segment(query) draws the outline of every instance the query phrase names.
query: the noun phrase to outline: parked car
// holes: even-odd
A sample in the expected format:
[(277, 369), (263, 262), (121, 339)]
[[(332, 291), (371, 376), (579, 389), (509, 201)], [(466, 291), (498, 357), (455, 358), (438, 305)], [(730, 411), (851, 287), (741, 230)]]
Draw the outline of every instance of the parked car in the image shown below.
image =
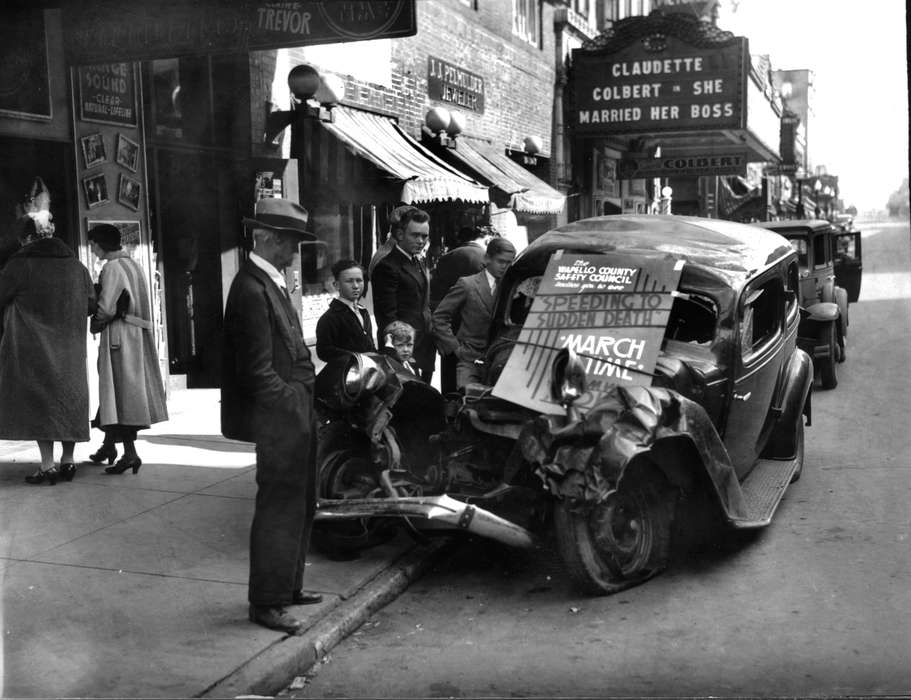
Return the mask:
[[(829, 222), (822, 220), (788, 220), (759, 223), (755, 225), (780, 234), (789, 240), (797, 253), (800, 269), (799, 301), (804, 310), (797, 343), (813, 357), (814, 366), (824, 389), (834, 389), (837, 385), (837, 364), (846, 360), (846, 339), (849, 320), (849, 295), (846, 289), (839, 285), (836, 276), (836, 247), (843, 233)], [(858, 274), (858, 294), (860, 267), (854, 267), (850, 273), (843, 267), (846, 274)], [(853, 251), (858, 255), (854, 262), (859, 262), (859, 234)]]
[[(641, 583), (663, 570), (670, 555), (672, 526), (681, 497), (704, 503), (729, 528), (760, 528), (769, 524), (789, 484), (800, 476), (804, 457), (804, 425), (810, 422), (811, 359), (796, 344), (799, 319), (797, 254), (783, 237), (733, 222), (672, 216), (617, 216), (581, 220), (542, 235), (521, 252), (498, 286), (484, 384), (469, 384), (460, 396), (443, 397), (428, 385), (394, 372), (382, 355), (354, 355), (330, 364), (317, 377), (316, 398), (324, 413), (319, 450), (320, 497), (315, 544), (334, 548), (366, 546), (383, 538), (382, 518), (397, 517), (406, 527), (421, 530), (429, 522), (452, 531), (466, 531), (525, 548), (552, 534), (570, 577), (588, 594), (609, 594)], [(556, 279), (547, 266), (553, 261), (591, 258), (608, 261), (598, 270), (606, 284), (656, 261), (672, 267), (678, 277), (663, 289), (666, 316), (647, 317), (655, 332), (655, 366), (639, 384), (625, 384), (618, 371), (596, 391), (591, 368), (609, 366), (605, 343), (574, 345), (538, 332), (545, 287)], [(572, 291), (572, 303), (582, 310), (612, 304), (625, 311), (624, 298), (584, 288)], [(502, 388), (510, 376), (548, 396), (548, 410), (535, 410), (516, 392)], [(608, 315), (575, 317), (600, 338), (621, 334), (599, 325)], [(538, 360), (525, 363), (526, 352), (537, 353)]]

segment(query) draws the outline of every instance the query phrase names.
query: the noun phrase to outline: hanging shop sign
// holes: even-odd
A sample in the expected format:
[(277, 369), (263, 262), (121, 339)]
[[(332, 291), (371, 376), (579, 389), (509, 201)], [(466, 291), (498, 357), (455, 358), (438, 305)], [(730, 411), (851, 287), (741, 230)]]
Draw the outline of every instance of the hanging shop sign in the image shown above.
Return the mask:
[(428, 96), (432, 99), (448, 103), (480, 114), (484, 114), (484, 79), (478, 75), (433, 56), (428, 56)]
[(227, 3), (220, 0), (172, 0), (167, 3), (125, 3), (120, 0), (84, 0), (63, 5), (65, 33), (64, 38), (67, 62), (78, 65), (114, 60), (143, 60), (181, 56), (240, 52), (415, 35), (417, 30), (415, 0), (334, 0), (330, 2), (315, 0), (243, 0)]
[(137, 104), (135, 88), (135, 78), (132, 63), (107, 63), (88, 66), (80, 66), (76, 71), (78, 83), (79, 109), (80, 119), (87, 121), (109, 123), (126, 126), (137, 126)]
[(667, 156), (659, 158), (625, 158), (621, 160), (618, 169), (618, 179), (630, 179), (664, 177), (683, 175), (688, 176), (715, 175), (746, 175), (748, 156), (745, 151), (733, 153), (715, 153), (708, 155)]
[(571, 123), (577, 133), (597, 136), (624, 133), (733, 129), (746, 128), (745, 108), (749, 66), (747, 40), (742, 37), (733, 37), (722, 46), (694, 46), (677, 37), (661, 35), (659, 39), (632, 42), (612, 51), (610, 45), (596, 52), (579, 48), (573, 51), (573, 91), (576, 99)]

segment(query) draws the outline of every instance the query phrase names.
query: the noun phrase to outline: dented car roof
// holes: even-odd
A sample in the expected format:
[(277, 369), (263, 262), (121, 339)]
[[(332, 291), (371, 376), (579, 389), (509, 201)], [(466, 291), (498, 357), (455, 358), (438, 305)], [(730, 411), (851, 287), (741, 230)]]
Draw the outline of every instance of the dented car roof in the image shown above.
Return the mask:
[(754, 226), (721, 220), (669, 215), (612, 215), (579, 220), (549, 231), (532, 242), (518, 257), (512, 268), (519, 276), (537, 269), (539, 275), (555, 250), (609, 254), (613, 251), (649, 256), (670, 254), (686, 261), (682, 283), (688, 277), (705, 279), (709, 277), (737, 289), (754, 274), (793, 252), (790, 243), (780, 235)]

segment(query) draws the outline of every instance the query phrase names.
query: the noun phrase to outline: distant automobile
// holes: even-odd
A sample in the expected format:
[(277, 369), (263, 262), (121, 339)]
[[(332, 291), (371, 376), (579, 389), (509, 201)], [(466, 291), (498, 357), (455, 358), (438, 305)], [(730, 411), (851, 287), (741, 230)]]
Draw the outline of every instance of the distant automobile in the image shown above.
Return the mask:
[(837, 385), (837, 364), (846, 360), (846, 343), (851, 295), (839, 282), (844, 281), (851, 286), (855, 301), (859, 292), (862, 267), (860, 257), (860, 233), (856, 231), (846, 232), (825, 220), (788, 220), (753, 224), (765, 229), (773, 231), (787, 238), (797, 253), (800, 269), (799, 300), (803, 311), (797, 343), (813, 357), (815, 370), (824, 389), (834, 389)]

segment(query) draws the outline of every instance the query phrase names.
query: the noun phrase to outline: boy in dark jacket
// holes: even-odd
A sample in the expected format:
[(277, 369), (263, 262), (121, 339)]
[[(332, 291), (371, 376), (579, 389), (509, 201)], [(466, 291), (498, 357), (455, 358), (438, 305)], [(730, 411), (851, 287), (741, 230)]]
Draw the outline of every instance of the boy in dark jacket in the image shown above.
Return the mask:
[(329, 309), (319, 318), (316, 329), (316, 353), (321, 360), (328, 362), (346, 352), (372, 352), (376, 350), (369, 312), (358, 303), (364, 289), (364, 270), (355, 260), (344, 259), (337, 262), (332, 266), (333, 282), (339, 296), (331, 301)]

